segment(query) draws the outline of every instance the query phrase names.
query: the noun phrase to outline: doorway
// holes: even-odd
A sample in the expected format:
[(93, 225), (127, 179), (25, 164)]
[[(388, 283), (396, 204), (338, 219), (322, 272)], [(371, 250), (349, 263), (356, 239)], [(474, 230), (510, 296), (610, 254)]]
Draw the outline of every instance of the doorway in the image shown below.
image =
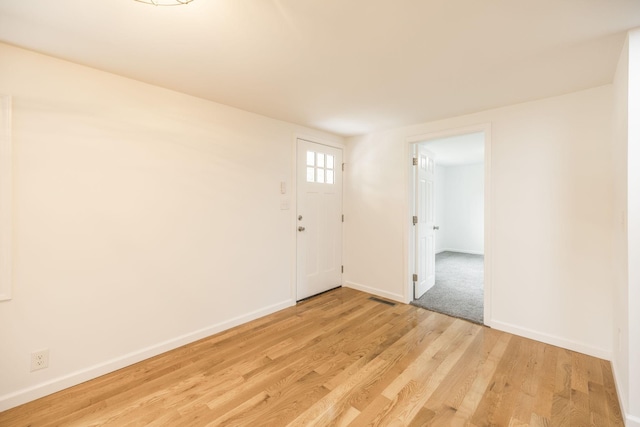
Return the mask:
[(297, 160), (297, 168), (296, 247), (296, 300), (299, 301), (340, 286), (342, 282), (342, 149), (298, 138), (296, 142)]
[[(489, 171), (487, 166), (489, 130), (488, 126), (435, 135), (428, 135), (412, 138), (409, 148), (416, 160), (412, 160), (410, 203), (412, 209), (409, 265), (411, 282), (409, 302), (421, 307), (484, 325), (488, 317), (490, 300), (487, 261), (487, 250), (489, 246), (486, 237), (488, 226), (488, 183)], [(427, 158), (425, 167), (422, 158)]]

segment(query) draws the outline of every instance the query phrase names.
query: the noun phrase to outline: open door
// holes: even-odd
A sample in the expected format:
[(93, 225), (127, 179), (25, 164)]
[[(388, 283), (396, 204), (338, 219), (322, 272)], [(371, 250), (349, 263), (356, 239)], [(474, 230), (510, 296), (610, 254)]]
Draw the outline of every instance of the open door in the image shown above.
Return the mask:
[(413, 220), (415, 231), (415, 267), (416, 271), (414, 275), (414, 299), (418, 299), (435, 284), (435, 232), (437, 228), (435, 224), (435, 200), (434, 195), (435, 161), (434, 155), (420, 144), (416, 144), (414, 161), (415, 175), (415, 207)]

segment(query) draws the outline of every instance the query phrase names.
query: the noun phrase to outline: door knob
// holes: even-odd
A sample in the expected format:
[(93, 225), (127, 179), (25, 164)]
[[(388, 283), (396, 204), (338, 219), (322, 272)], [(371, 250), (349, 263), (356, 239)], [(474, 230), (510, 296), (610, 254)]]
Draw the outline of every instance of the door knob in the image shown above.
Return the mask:
[(439, 226), (433, 226), (433, 230), (439, 230)]
[(298, 229), (299, 232), (305, 231), (305, 227), (301, 226), (299, 226)]

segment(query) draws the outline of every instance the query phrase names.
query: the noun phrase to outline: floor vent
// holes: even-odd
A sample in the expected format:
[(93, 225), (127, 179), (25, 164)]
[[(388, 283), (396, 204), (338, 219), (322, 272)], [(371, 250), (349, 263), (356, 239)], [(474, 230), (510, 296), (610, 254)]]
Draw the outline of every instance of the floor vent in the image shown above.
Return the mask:
[(374, 301), (392, 306), (394, 306), (397, 304), (389, 301), (374, 297), (370, 297), (369, 299), (373, 301)]

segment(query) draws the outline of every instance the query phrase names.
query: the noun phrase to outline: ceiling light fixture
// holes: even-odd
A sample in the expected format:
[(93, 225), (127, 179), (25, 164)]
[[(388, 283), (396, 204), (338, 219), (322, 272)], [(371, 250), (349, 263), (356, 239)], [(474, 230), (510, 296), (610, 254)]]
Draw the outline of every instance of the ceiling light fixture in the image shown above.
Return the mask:
[(136, 1), (157, 6), (172, 6), (185, 5), (189, 3), (194, 0), (134, 0)]

